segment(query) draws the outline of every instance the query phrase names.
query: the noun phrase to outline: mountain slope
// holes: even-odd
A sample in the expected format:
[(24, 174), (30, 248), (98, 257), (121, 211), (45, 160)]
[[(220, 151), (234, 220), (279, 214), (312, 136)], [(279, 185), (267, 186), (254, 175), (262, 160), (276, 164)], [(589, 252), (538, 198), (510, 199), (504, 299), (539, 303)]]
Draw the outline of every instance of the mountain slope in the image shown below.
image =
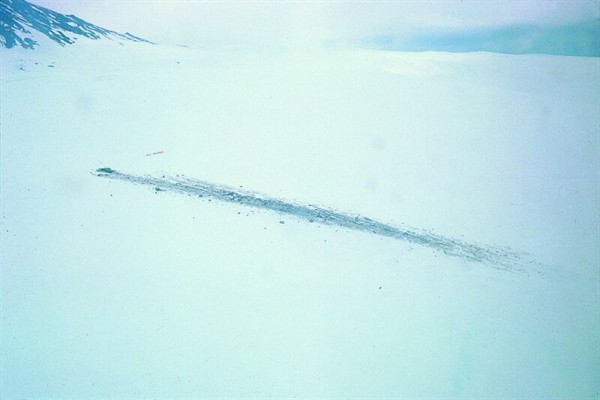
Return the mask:
[(28, 49), (34, 49), (38, 44), (36, 37), (37, 32), (41, 33), (62, 46), (74, 43), (78, 38), (82, 37), (95, 40), (103, 38), (108, 38), (114, 40), (128, 40), (138, 42), (152, 43), (129, 33), (121, 34), (92, 24), (73, 15), (65, 15), (30, 3), (24, 0), (3, 0), (0, 4), (0, 43), (7, 48), (18, 46)]

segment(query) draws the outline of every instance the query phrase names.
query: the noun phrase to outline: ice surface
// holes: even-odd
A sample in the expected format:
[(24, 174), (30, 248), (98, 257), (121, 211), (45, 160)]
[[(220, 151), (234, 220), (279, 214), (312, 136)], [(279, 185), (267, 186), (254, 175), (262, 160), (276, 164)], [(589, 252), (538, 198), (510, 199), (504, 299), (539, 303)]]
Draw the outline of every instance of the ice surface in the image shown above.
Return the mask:
[[(599, 59), (555, 56), (341, 51), (293, 53), (206, 51), (145, 45), (121, 47), (99, 42), (30, 52), (2, 50), (1, 109), (2, 398), (61, 397), (203, 396), (590, 398), (599, 391), (598, 230)], [(405, 242), (296, 219), (243, 206), (153, 191), (123, 182), (101, 179), (89, 173), (102, 165), (137, 175), (192, 177), (282, 198), (352, 212), (394, 225), (402, 224), (463, 241), (506, 247), (528, 254), (541, 267), (530, 271), (504, 271)]]

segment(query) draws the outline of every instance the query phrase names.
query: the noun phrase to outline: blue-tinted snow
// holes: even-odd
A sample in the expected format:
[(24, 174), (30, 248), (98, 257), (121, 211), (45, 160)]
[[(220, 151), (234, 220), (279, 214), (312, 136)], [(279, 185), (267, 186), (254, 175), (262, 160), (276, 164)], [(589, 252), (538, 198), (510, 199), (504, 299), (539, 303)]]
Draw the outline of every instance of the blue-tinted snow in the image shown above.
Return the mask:
[[(593, 398), (598, 391), (598, 218), (599, 59), (555, 56), (370, 52), (361, 51), (283, 54), (205, 51), (144, 45), (122, 48), (106, 40), (64, 47), (7, 50), (2, 53), (1, 162), (2, 345), (1, 356), (1, 398), (130, 397), (482, 397)], [(392, 224), (403, 224), (470, 243), (488, 243), (529, 253), (547, 272), (517, 273), (490, 268), (410, 243), (290, 218), (234, 204), (173, 195), (90, 175), (99, 166), (158, 177), (182, 174), (287, 199), (355, 213)]]

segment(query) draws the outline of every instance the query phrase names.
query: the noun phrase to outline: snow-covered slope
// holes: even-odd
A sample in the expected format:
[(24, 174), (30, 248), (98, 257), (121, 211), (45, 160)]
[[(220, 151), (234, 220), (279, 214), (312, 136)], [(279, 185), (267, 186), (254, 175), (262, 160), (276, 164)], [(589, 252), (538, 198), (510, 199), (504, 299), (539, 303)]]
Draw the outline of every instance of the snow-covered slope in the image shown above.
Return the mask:
[[(598, 58), (427, 53), (411, 54), (366, 51), (280, 54), (251, 54), (144, 46), (127, 49), (94, 41), (74, 51), (64, 48), (41, 53), (3, 50), (1, 89), (1, 208), (2, 300), (1, 397), (216, 397), (593, 398), (599, 390), (598, 289), (599, 241)], [(101, 166), (136, 175), (187, 177), (265, 194), (291, 202), (317, 205), (478, 245), (508, 248), (535, 262), (510, 271), (448, 255), (427, 246), (330, 225), (207, 197), (187, 196), (90, 174)]]
[(122, 34), (97, 26), (72, 15), (65, 15), (40, 6), (35, 5), (23, 0), (3, 0), (0, 4), (0, 44), (8, 49), (17, 46), (29, 49), (33, 49), (39, 44), (40, 38), (44, 36), (61, 45), (71, 44), (81, 38), (93, 39), (108, 38), (113, 40), (122, 41), (149, 42), (144, 39), (135, 36), (129, 33)]

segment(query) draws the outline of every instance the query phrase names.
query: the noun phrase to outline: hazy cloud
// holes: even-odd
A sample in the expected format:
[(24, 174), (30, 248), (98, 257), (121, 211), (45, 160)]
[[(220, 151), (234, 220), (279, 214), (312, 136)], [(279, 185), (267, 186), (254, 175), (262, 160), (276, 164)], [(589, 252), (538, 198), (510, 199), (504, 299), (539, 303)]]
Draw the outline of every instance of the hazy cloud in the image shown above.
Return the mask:
[(72, 1), (62, 0), (32, 0), (37, 4), (65, 13), (74, 14), (98, 24), (119, 31), (128, 31), (157, 42), (173, 44), (183, 43), (193, 45), (243, 45), (253, 44), (296, 47), (317, 46), (335, 42), (356, 43), (387, 37), (397, 42), (408, 41), (430, 33), (466, 32), (518, 26), (543, 27), (573, 25), (584, 22), (598, 24), (600, 17), (600, 4), (599, 0), (547, 1), (540, 0), (532, 1), (374, 1), (365, 2), (349, 1), (324, 2), (320, 1), (285, 2), (248, 1), (244, 2), (206, 1), (119, 0)]

